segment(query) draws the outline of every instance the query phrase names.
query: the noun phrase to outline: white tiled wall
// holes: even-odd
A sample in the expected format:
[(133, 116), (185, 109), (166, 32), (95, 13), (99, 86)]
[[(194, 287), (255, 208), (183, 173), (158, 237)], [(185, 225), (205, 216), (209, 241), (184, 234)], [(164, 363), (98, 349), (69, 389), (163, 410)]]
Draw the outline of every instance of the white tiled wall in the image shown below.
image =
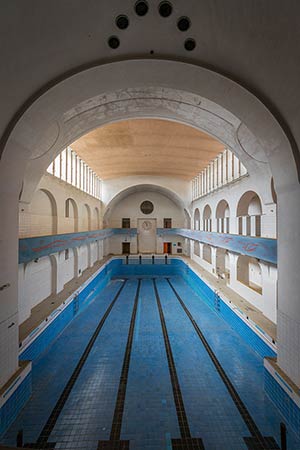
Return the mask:
[(277, 331), (278, 339), (278, 364), (291, 379), (300, 387), (300, 355), (299, 351), (300, 345), (300, 323), (283, 312), (278, 309), (278, 327)]
[(14, 314), (14, 315), (0, 323), (0, 386), (2, 386), (13, 373), (17, 370), (18, 366), (18, 313)]

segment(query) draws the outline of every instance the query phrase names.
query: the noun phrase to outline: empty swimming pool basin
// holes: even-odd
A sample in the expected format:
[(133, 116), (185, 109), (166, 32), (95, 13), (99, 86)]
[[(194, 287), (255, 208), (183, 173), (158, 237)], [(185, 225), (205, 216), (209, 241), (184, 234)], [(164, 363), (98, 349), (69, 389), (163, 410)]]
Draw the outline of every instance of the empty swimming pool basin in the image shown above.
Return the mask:
[[(134, 450), (191, 449), (270, 449), (279, 448), (282, 416), (264, 392), (264, 377), (263, 356), (274, 356), (274, 349), (268, 339), (253, 330), (224, 302), (180, 260), (174, 259), (165, 264), (163, 259), (154, 265), (150, 259), (140, 264), (138, 260), (127, 265), (120, 259), (114, 259), (63, 305), (60, 312), (54, 312), (53, 320), (33, 333), (22, 346), (21, 359), (33, 358), (33, 391), (31, 399), (1, 439), (4, 444), (15, 445), (18, 430), (22, 429), (26, 446), (36, 448), (79, 449), (130, 449)], [(300, 441), (289, 426), (288, 431), (288, 449), (300, 449)]]

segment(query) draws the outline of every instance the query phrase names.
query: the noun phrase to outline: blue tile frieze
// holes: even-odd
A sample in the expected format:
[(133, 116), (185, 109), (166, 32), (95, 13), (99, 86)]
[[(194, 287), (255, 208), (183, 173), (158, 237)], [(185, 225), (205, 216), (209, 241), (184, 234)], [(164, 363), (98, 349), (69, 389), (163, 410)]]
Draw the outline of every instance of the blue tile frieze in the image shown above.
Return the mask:
[(42, 236), (38, 237), (24, 238), (19, 240), (19, 263), (25, 263), (41, 257), (62, 251), (69, 248), (74, 248), (79, 246), (88, 244), (111, 237), (113, 235), (125, 235), (129, 237), (136, 235), (136, 228), (124, 229), (120, 228), (110, 229), (105, 229), (92, 231)]
[(177, 235), (211, 245), (216, 247), (220, 247), (236, 253), (254, 257), (273, 264), (277, 264), (277, 240), (268, 238), (254, 237), (221, 233), (212, 232), (198, 231), (180, 228), (173, 228), (169, 229), (159, 228), (157, 230), (158, 235)]
[[(214, 246), (223, 248), (236, 253), (254, 257), (273, 264), (277, 264), (277, 240), (274, 239), (227, 234), (212, 232), (198, 231), (181, 228), (157, 228), (157, 233), (159, 236), (172, 235), (177, 235)], [(105, 229), (92, 231), (44, 236), (29, 238), (24, 238), (19, 240), (19, 263), (25, 263), (40, 257), (49, 255), (66, 249), (88, 244), (116, 235), (123, 235), (128, 238), (136, 236), (137, 232), (136, 228), (109, 228)]]

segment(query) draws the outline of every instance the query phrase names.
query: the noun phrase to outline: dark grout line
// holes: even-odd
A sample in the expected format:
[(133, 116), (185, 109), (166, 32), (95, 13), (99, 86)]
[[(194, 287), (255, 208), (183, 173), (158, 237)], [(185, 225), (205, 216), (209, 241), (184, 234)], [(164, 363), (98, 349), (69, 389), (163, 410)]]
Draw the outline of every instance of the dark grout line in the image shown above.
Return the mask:
[(123, 416), (126, 394), (127, 384), (130, 362), (136, 317), (137, 310), (140, 291), (141, 279), (138, 279), (138, 284), (134, 302), (130, 324), (129, 328), (127, 341), (119, 383), (118, 393), (115, 405), (114, 413), (109, 440), (102, 440), (98, 441), (97, 450), (129, 450), (129, 441), (127, 440), (120, 441)]
[(205, 448), (200, 438), (192, 439), (181, 391), (179, 383), (175, 364), (167, 329), (163, 311), (155, 279), (153, 279), (154, 290), (159, 313), (164, 340), (172, 387), (174, 400), (176, 408), (177, 418), (181, 435), (181, 439), (172, 439), (172, 449), (198, 449), (200, 450)]
[(196, 332), (207, 352), (226, 387), (241, 416), (249, 431), (253, 439), (253, 442), (248, 442), (250, 438), (245, 438), (248, 448), (252, 448), (258, 450), (274, 449), (279, 448), (274, 440), (270, 442), (273, 438), (267, 437), (265, 438), (261, 433), (259, 429), (239, 395), (216, 356), (190, 312), (172, 284), (169, 278), (165, 278), (192, 324)]
[(104, 324), (113, 307), (117, 300), (127, 281), (126, 279), (119, 289), (97, 326), (82, 355), (57, 402), (39, 436), (36, 443), (25, 444), (25, 448), (51, 448), (55, 446), (55, 443), (48, 443), (49, 436), (54, 428), (58, 418), (69, 396), (80, 373)]
[(139, 278), (134, 303), (130, 324), (126, 348), (123, 363), (122, 370), (119, 383), (119, 387), (115, 407), (111, 431), (110, 436), (110, 441), (119, 441), (120, 439), (122, 423), (123, 414), (125, 401), (127, 385), (128, 375), (130, 363), (131, 354), (134, 332), (137, 309), (139, 297), (141, 281)]

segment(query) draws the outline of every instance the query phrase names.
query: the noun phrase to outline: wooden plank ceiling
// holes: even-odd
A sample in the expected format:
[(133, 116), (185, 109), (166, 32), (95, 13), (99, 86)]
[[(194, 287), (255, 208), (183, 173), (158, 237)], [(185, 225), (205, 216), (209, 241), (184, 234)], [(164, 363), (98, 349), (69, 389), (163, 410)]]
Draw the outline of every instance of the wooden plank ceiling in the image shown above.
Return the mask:
[(134, 175), (151, 175), (170, 176), (187, 180), (191, 179), (207, 166), (210, 161), (224, 149), (224, 145), (205, 133), (180, 123), (157, 119), (133, 119), (110, 124), (99, 128), (85, 135), (71, 145), (72, 149), (104, 180), (118, 177)]

